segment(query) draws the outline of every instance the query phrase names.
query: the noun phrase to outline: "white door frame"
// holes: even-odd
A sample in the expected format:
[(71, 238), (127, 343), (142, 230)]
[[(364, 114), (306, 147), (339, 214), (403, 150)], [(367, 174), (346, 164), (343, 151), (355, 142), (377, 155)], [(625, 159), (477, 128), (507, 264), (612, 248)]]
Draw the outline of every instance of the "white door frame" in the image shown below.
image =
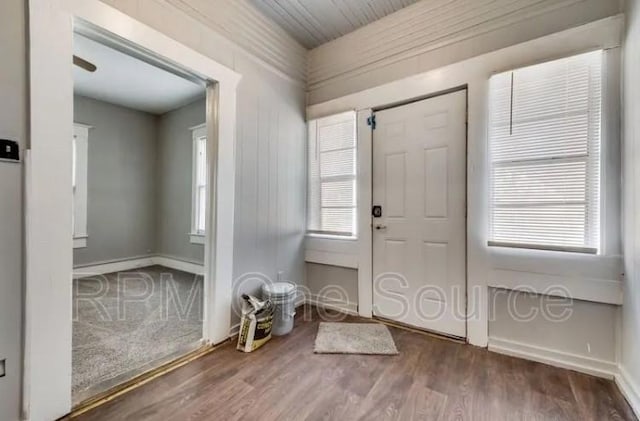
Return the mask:
[[(464, 172), (464, 184), (463, 189), (458, 191), (464, 198), (464, 209), (457, 208), (464, 216), (464, 220), (462, 230), (464, 233), (464, 238), (460, 243), (463, 247), (464, 274), (462, 275), (463, 281), (464, 295), (459, 303), (452, 300), (449, 304), (458, 308), (461, 304), (464, 308), (464, 315), (450, 314), (455, 317), (462, 316), (465, 321), (461, 324), (456, 321), (455, 326), (448, 325), (457, 332), (447, 332), (436, 330), (435, 326), (433, 332), (437, 334), (447, 335), (466, 340), (467, 336), (467, 302), (466, 304), (468, 283), (467, 276), (467, 253), (466, 249), (467, 237), (467, 220), (466, 215), (468, 178), (467, 180), (468, 152), (467, 142), (468, 140), (467, 125), (468, 101), (468, 91), (467, 86), (462, 86), (442, 91), (385, 106), (378, 107), (373, 110), (373, 115), (388, 110), (420, 104), (424, 105), (428, 101), (434, 100), (444, 97), (449, 97), (453, 95), (464, 97), (464, 114), (460, 117), (464, 119), (464, 130), (463, 157), (464, 161), (459, 163)], [(455, 144), (459, 139), (457, 136), (448, 146), (455, 150)], [(448, 239), (456, 241), (451, 237), (452, 229), (450, 229)], [(372, 142), (372, 160), (374, 159), (373, 155), (375, 151)], [(447, 185), (448, 197), (451, 192), (449, 185)], [(450, 207), (448, 213), (455, 214)], [(372, 257), (373, 255), (374, 245), (372, 240)], [(441, 329), (442, 325), (439, 323), (437, 329)], [(375, 134), (372, 129), (372, 141)], [(372, 177), (374, 168), (372, 163)], [(448, 176), (452, 174), (447, 170)], [(372, 181), (372, 193), (374, 187)], [(447, 272), (451, 273), (450, 267)], [(456, 295), (452, 293), (451, 298)], [(372, 273), (375, 275), (372, 266)], [(464, 330), (459, 331), (460, 327)], [(455, 114), (457, 120), (458, 114)], [(424, 240), (423, 236), (420, 240)], [(382, 318), (385, 316), (377, 316)]]
[(76, 24), (93, 27), (140, 51), (208, 81), (207, 106), (209, 183), (206, 239), (205, 244), (205, 302), (204, 339), (211, 343), (217, 343), (229, 338), (232, 290), (235, 162), (236, 90), (241, 75), (97, 0), (29, 0), (30, 46), (30, 143), (26, 163), (26, 269), (25, 344), (23, 409), (25, 418), (37, 421), (60, 418), (71, 411), (72, 295), (72, 242), (71, 141), (73, 126), (73, 82), (72, 73), (73, 31)]
[[(422, 96), (403, 100), (389, 104), (380, 104), (370, 108), (362, 109), (357, 111), (357, 149), (358, 223), (358, 313), (361, 317), (373, 318), (373, 256), (372, 217), (371, 213), (373, 204), (373, 131), (367, 120), (378, 111), (461, 91), (465, 91), (467, 95), (467, 111), (469, 107), (468, 86), (463, 85), (458, 87), (430, 93)], [(466, 188), (468, 193), (469, 185), (469, 153), (468, 146), (469, 136), (468, 131), (465, 140), (466, 162)], [(465, 274), (465, 288), (468, 296), (469, 280), (468, 275), (469, 257), (467, 252), (465, 258), (466, 267)], [(469, 230), (468, 217), (465, 221), (465, 228), (466, 242), (468, 242)], [(466, 330), (465, 340), (469, 341), (469, 331), (468, 320), (465, 320)], [(468, 318), (468, 306), (466, 305), (467, 316)]]

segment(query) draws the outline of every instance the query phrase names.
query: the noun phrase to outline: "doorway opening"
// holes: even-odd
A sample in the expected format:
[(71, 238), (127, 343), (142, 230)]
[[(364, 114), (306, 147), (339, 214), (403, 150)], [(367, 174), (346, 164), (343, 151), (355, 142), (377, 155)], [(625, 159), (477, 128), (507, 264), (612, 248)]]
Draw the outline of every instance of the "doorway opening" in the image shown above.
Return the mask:
[[(97, 0), (68, 1), (46, 0), (30, 0), (29, 14), (30, 112), (30, 143), (25, 155), (25, 178), (26, 284), (23, 405), (31, 419), (59, 419), (72, 410), (73, 288), (74, 269), (73, 242), (73, 181), (74, 89), (73, 70), (74, 32), (191, 81), (206, 88), (206, 161), (204, 263), (201, 339), (209, 346), (228, 340), (230, 333), (234, 238), (236, 92), (241, 76), (229, 68)], [(140, 259), (151, 256), (151, 260), (139, 264), (169, 266), (168, 262), (151, 251)], [(121, 271), (117, 265), (94, 271), (105, 274)], [(172, 269), (189, 272), (188, 262), (180, 262), (180, 266)], [(134, 155), (122, 150), (121, 160), (133, 159)], [(90, 248), (92, 233), (89, 225), (87, 241)], [(109, 177), (123, 177), (116, 170)], [(139, 227), (130, 226), (130, 235)]]
[(207, 93), (206, 83), (187, 79), (77, 32), (73, 35), (74, 133), (72, 144), (73, 234), (73, 300), (72, 401), (76, 405), (199, 348), (203, 345), (205, 245), (207, 205), (207, 127), (206, 123)]

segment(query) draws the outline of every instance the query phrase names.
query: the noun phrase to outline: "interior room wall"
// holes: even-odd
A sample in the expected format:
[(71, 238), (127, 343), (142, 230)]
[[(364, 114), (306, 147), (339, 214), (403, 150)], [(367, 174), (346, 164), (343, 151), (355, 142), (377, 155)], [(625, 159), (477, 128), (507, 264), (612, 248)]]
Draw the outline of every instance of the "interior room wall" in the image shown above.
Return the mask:
[(620, 363), (621, 379), (627, 397), (637, 414), (640, 414), (640, 245), (640, 224), (637, 219), (640, 212), (640, 14), (640, 0), (627, 0), (627, 21), (624, 51), (623, 104), (624, 114), (623, 137), (624, 199), (624, 240), (625, 292), (622, 312), (621, 357)]
[(203, 98), (174, 110), (166, 113), (158, 117), (158, 133), (156, 175), (157, 196), (156, 201), (156, 252), (162, 256), (199, 264), (204, 264), (204, 244), (195, 244), (190, 242), (189, 234), (191, 230), (192, 206), (193, 149), (191, 128), (204, 123), (206, 118), (206, 100)]
[[(23, 269), (23, 164), (0, 162), (0, 333), (0, 359), (6, 359), (6, 376), (0, 378), (0, 419), (10, 421), (20, 420), (22, 355), (23, 299), (24, 276)], [(5, 0), (0, 3), (0, 54), (2, 58), (2, 68), (0, 75), (0, 138), (18, 141), (22, 158), (28, 145), (27, 63), (26, 58), (27, 51), (25, 2), (21, 0)]]
[(78, 266), (122, 260), (154, 254), (156, 246), (156, 195), (157, 117), (151, 114), (81, 96), (74, 96), (74, 121), (94, 127), (89, 132), (88, 153), (87, 247), (74, 249), (74, 265)]
[(342, 37), (311, 50), (309, 54), (308, 87), (308, 104), (315, 104), (413, 75), (423, 73), (449, 64), (557, 32), (622, 12), (621, 2), (617, 0), (545, 0), (533, 2), (514, 2), (510, 0), (478, 0), (470, 2), (450, 2), (442, 0), (424, 0), (398, 11)]

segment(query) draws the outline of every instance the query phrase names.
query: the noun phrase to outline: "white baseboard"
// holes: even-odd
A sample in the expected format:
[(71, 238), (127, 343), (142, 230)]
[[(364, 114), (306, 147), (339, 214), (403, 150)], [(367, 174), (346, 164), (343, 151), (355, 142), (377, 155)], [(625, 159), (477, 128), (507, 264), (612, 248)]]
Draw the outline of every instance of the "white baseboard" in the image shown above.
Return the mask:
[(95, 275), (101, 275), (110, 273), (126, 271), (154, 265), (159, 265), (178, 270), (200, 275), (204, 274), (204, 265), (189, 262), (166, 256), (157, 255), (153, 256), (149, 256), (105, 262), (101, 262), (96, 264), (86, 265), (75, 267), (73, 271), (73, 278), (75, 279)]
[(152, 261), (156, 264), (173, 269), (187, 272), (199, 275), (204, 275), (204, 265), (186, 261), (166, 256), (159, 255), (152, 257)]
[(490, 351), (521, 358), (576, 371), (599, 377), (610, 379), (614, 378), (618, 372), (617, 363), (604, 360), (597, 359), (536, 346), (500, 338), (489, 338), (489, 343), (488, 348)]
[(231, 326), (229, 334), (229, 338), (231, 338), (239, 334), (240, 324), (240, 322), (237, 323)]
[(615, 377), (615, 382), (623, 395), (631, 407), (637, 418), (640, 418), (640, 387), (622, 365), (620, 366), (618, 372)]
[(102, 262), (95, 264), (81, 266), (73, 268), (73, 278), (75, 279), (95, 275), (101, 275), (116, 272), (126, 271), (153, 265), (154, 264), (152, 255), (145, 257), (135, 257), (137, 258), (118, 260), (114, 261)]
[(306, 303), (312, 305), (326, 309), (340, 312), (355, 316), (358, 316), (358, 304), (351, 302), (339, 300), (324, 298), (326, 297), (321, 297), (315, 294), (311, 294), (306, 297)]

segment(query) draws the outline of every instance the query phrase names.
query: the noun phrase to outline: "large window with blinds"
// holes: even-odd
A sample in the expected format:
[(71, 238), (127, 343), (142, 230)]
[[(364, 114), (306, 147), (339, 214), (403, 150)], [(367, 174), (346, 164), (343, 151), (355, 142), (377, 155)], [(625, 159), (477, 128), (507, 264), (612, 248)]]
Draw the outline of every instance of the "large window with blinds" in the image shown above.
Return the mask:
[(308, 232), (314, 234), (355, 237), (356, 233), (356, 119), (355, 112), (348, 112), (310, 121), (308, 125), (309, 132), (308, 157), (308, 196), (307, 205), (308, 213), (307, 218)]
[(493, 76), (490, 81), (489, 149), (490, 169), (490, 245), (592, 253), (598, 253), (600, 242), (600, 207), (602, 76), (603, 52), (597, 51), (503, 73)]

